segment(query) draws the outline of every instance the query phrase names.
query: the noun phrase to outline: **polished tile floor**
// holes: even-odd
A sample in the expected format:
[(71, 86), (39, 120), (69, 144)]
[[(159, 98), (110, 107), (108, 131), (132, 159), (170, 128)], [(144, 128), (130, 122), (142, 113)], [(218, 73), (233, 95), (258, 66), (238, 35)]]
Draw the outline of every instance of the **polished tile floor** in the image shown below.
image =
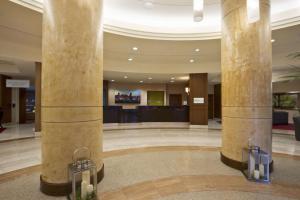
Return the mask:
[[(257, 184), (252, 182), (248, 182), (240, 172), (226, 166), (220, 162), (219, 151), (217, 148), (205, 147), (147, 147), (149, 148), (131, 149), (104, 152), (105, 176), (103, 180), (98, 186), (100, 199), (107, 200), (183, 200), (219, 199), (222, 200), (228, 199), (251, 200), (289, 200), (300, 199), (300, 174), (298, 170), (300, 167), (300, 158), (278, 154), (274, 154), (275, 170), (272, 176), (272, 180), (271, 184)], [(64, 197), (52, 197), (46, 196), (39, 192), (39, 176), (40, 172), (38, 168), (32, 171), (22, 174), (18, 174), (7, 179), (0, 179), (0, 199), (17, 200), (32, 200), (37, 199), (41, 200), (62, 199), (67, 199)]]
[[(121, 130), (108, 130), (104, 131), (103, 144), (104, 151), (108, 151), (120, 149), (136, 148), (154, 146), (196, 146), (219, 147), (221, 146), (221, 130), (199, 129), (184, 129), (143, 129)], [(0, 174), (36, 165), (41, 163), (40, 138), (34, 138), (23, 140), (0, 143)], [(273, 134), (273, 151), (279, 153), (284, 153), (294, 155), (300, 155), (300, 142), (295, 141), (294, 136), (290, 135)]]
[(17, 139), (22, 138), (27, 138), (34, 137), (34, 125), (32, 124), (4, 124), (4, 127), (7, 129), (1, 133), (0, 134), (0, 141), (4, 141)]

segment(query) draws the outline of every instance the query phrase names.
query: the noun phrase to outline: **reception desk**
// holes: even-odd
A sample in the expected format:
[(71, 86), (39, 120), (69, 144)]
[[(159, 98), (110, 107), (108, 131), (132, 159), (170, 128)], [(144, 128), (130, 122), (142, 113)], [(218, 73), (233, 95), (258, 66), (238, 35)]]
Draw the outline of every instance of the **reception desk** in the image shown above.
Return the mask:
[(136, 109), (122, 109), (122, 106), (103, 106), (103, 123), (127, 123), (150, 122), (189, 122), (189, 106), (137, 106)]

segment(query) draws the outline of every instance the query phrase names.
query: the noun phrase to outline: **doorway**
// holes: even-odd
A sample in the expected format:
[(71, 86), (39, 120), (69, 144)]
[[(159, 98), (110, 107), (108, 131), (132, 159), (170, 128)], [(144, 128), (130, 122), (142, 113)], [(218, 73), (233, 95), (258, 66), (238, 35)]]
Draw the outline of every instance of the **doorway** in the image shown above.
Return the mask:
[(170, 94), (169, 97), (169, 105), (172, 106), (181, 106), (182, 104), (182, 95), (180, 94)]

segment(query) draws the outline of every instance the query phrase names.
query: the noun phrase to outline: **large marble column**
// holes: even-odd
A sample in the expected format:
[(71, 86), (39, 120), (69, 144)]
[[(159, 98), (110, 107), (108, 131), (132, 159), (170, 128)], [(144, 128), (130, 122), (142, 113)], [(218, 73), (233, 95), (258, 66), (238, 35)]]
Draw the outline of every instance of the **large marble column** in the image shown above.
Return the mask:
[(47, 194), (54, 195), (64, 195), (69, 192), (71, 188), (68, 179), (68, 164), (72, 162), (72, 156), (75, 149), (82, 147), (88, 147), (91, 152), (91, 157), (96, 163), (98, 172), (98, 181), (103, 175), (103, 165), (101, 157), (102, 150), (102, 70), (103, 55), (102, 2), (101, 0), (74, 0), (70, 1), (62, 0), (44, 0), (43, 33), (43, 49), (42, 92), (42, 160), (41, 191)]
[(247, 18), (246, 0), (222, 0), (222, 16), (223, 20), (222, 35), (222, 117), (222, 125), (223, 125), (221, 158), (224, 163), (238, 169), (242, 168), (242, 149), (248, 147), (248, 144), (260, 146), (264, 150), (271, 153), (272, 147), (272, 138), (271, 134), (272, 122), (272, 96), (271, 92), (272, 76), (272, 68), (271, 64), (272, 58), (271, 38), (270, 15), (270, 0), (260, 0), (260, 21), (253, 23), (248, 23)]

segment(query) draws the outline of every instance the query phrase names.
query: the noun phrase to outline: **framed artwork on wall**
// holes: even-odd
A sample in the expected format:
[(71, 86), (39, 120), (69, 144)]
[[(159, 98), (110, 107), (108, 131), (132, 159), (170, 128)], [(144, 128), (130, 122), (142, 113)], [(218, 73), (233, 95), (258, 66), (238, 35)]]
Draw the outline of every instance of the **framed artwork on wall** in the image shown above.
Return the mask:
[(140, 104), (141, 102), (141, 91), (139, 90), (117, 90), (115, 93), (115, 103), (120, 104)]

